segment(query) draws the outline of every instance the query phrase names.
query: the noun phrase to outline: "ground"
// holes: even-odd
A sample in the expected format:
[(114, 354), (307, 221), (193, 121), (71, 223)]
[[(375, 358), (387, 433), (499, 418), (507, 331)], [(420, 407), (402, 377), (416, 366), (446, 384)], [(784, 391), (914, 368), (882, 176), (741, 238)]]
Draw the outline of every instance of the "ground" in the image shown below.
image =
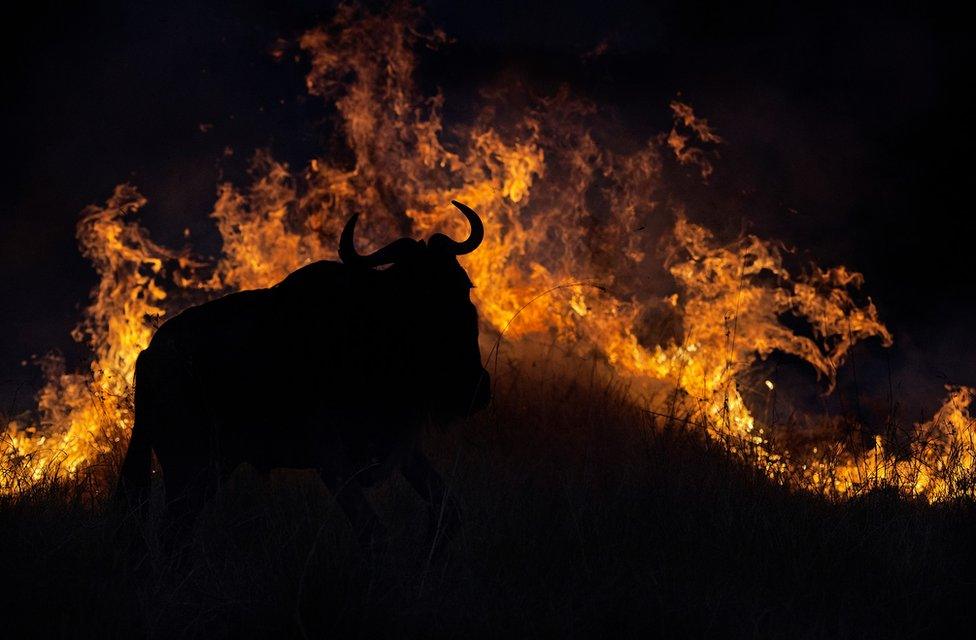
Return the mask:
[(346, 636), (447, 637), (702, 637), (813, 638), (928, 637), (971, 630), (976, 612), (971, 604), (976, 563), (976, 510), (969, 501), (931, 506), (880, 491), (842, 504), (779, 487), (696, 438), (633, 406), (613, 382), (513, 370), (499, 375), (493, 407), (471, 420), (425, 434), (426, 447), (463, 504), (463, 526), (442, 554), (432, 556), (425, 542), (426, 519), (420, 502), (401, 478), (374, 489), (370, 497), (393, 533), (388, 550), (380, 555), (362, 551), (326, 489), (308, 472), (276, 472), (266, 479), (247, 467), (239, 470), (201, 519), (194, 539), (176, 554), (159, 550), (155, 513), (145, 526), (112, 509), (83, 482), (40, 484), (32, 491), (0, 499), (0, 563), (4, 637), (341, 637)]

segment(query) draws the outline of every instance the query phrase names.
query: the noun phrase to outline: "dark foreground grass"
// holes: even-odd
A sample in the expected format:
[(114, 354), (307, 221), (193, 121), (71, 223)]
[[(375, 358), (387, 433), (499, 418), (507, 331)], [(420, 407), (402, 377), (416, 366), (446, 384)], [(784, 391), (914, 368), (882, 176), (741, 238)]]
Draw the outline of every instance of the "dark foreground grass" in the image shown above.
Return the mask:
[(620, 390), (602, 383), (519, 377), (515, 372), (502, 378), (492, 410), (462, 425), (426, 436), (428, 452), (453, 485), (464, 506), (463, 527), (444, 553), (432, 559), (424, 542), (426, 520), (419, 501), (399, 478), (373, 491), (372, 498), (393, 533), (388, 552), (377, 557), (362, 553), (329, 494), (311, 473), (279, 472), (266, 479), (241, 468), (202, 519), (193, 542), (178, 555), (160, 552), (154, 516), (144, 527), (90, 499), (82, 484), (45, 484), (0, 502), (0, 637), (35, 637), (589, 637), (928, 638), (942, 633), (971, 638), (976, 609), (973, 603), (976, 513), (969, 502), (930, 506), (879, 492), (841, 505), (775, 486), (689, 435), (655, 426), (650, 416), (626, 404)]

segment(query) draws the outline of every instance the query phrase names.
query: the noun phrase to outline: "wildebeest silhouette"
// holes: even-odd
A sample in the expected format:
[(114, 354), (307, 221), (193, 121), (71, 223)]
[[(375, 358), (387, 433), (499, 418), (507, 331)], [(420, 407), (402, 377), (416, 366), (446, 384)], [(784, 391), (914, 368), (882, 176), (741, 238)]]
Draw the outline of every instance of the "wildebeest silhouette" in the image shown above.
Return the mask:
[(422, 424), (471, 415), (490, 402), (490, 378), (480, 359), (477, 310), (470, 300), (471, 283), (456, 257), (474, 251), (485, 237), (482, 222), (473, 209), (454, 201), (472, 229), (463, 243), (437, 233), (424, 242), (403, 237), (369, 255), (360, 255), (353, 246), (357, 214), (349, 219), (339, 240), (339, 261), (319, 261), (300, 268), (271, 288), (238, 292), (188, 309), (161, 325), (137, 361), (135, 379), (135, 424), (120, 476), (119, 495), (143, 503), (148, 494), (152, 450), (161, 469), (170, 519), (187, 527), (217, 482), (245, 461), (261, 471), (277, 468), (316, 468), (366, 545), (382, 539), (384, 528), (360, 490), (400, 469), (407, 481), (427, 502), (432, 524), (439, 515), (455, 516), (444, 482), (417, 446)]

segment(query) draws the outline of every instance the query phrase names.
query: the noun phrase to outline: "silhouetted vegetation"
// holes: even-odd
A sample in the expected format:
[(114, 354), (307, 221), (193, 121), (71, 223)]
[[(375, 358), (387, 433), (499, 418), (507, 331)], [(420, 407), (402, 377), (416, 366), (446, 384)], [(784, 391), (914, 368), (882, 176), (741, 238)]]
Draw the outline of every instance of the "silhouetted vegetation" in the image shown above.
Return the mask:
[(417, 496), (400, 477), (371, 491), (371, 498), (392, 532), (388, 550), (375, 556), (361, 550), (346, 519), (314, 472), (275, 472), (266, 479), (248, 467), (239, 469), (203, 514), (191, 543), (168, 552), (159, 546), (160, 496), (156, 486), (147, 524), (113, 510), (82, 476), (75, 482), (37, 482), (30, 491), (0, 498), (0, 554), (4, 637), (334, 637), (350, 636), (445, 637), (569, 637), (616, 636), (812, 638), (927, 637), (942, 631), (971, 629), (976, 511), (970, 501), (933, 505), (878, 491), (841, 504), (778, 486), (680, 427), (631, 405), (620, 387), (586, 374), (574, 380), (528, 367), (498, 372), (494, 405), (474, 419), (425, 434), (427, 450), (463, 504), (463, 526), (442, 554), (432, 556), (425, 543), (427, 522)]

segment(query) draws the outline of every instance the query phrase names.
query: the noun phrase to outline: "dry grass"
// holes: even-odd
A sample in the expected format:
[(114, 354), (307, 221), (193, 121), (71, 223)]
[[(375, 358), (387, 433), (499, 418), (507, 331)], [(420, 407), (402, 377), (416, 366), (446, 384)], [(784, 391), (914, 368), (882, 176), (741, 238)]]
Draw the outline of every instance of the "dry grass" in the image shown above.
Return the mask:
[(400, 478), (378, 488), (371, 497), (393, 533), (388, 553), (370, 557), (356, 548), (349, 526), (322, 485), (309, 473), (276, 472), (267, 481), (242, 468), (204, 515), (193, 542), (177, 555), (160, 551), (155, 511), (145, 526), (93, 499), (85, 482), (41, 482), (17, 496), (0, 497), (0, 586), (4, 591), (3, 636), (130, 637), (253, 637), (394, 636), (401, 637), (618, 636), (810, 638), (928, 637), (941, 631), (972, 629), (976, 515), (970, 501), (932, 506), (879, 491), (842, 504), (779, 487), (697, 438), (629, 405), (622, 389), (588, 374), (575, 381), (540, 371), (501, 371), (492, 409), (460, 426), (427, 434), (427, 449), (464, 504), (463, 528), (442, 555), (430, 560), (424, 541), (426, 519), (419, 501)]

